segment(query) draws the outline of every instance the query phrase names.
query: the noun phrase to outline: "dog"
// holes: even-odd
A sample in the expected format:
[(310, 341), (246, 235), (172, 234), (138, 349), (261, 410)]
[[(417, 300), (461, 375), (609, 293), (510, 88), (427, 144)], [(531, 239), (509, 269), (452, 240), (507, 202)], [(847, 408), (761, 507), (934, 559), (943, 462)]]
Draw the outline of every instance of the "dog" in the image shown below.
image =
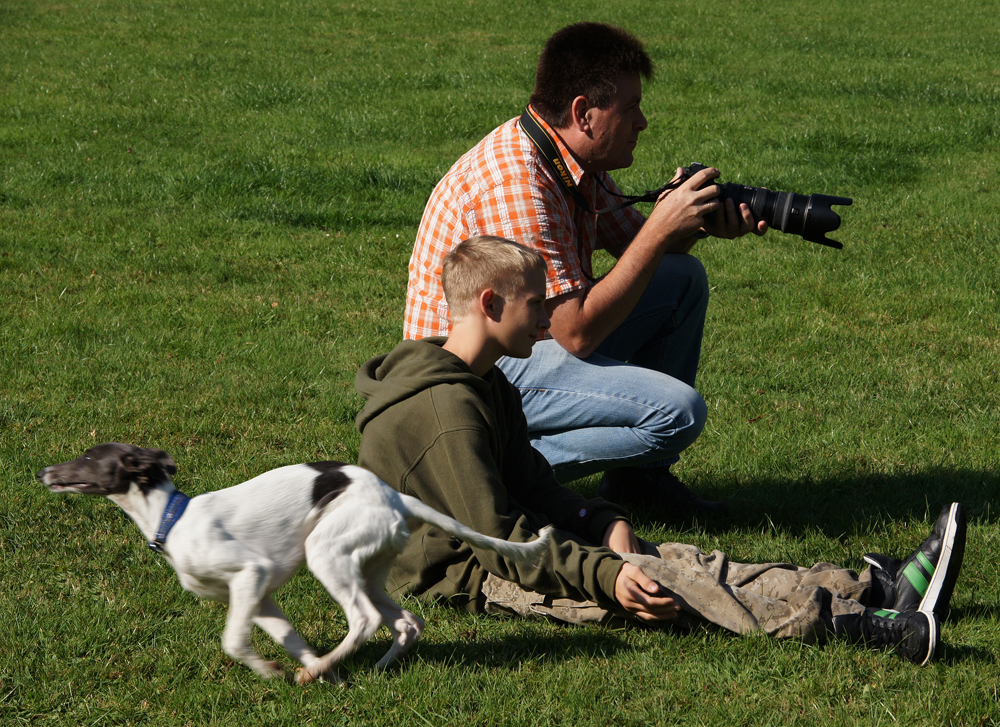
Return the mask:
[[(201, 597), (230, 603), (221, 643), (225, 652), (266, 679), (284, 674), (277, 663), (265, 661), (250, 645), (249, 635), (255, 623), (299, 662), (295, 681), (305, 684), (324, 676), (339, 682), (332, 669), (385, 625), (391, 633), (392, 645), (375, 667), (382, 670), (395, 662), (420, 637), (425, 623), (401, 607), (384, 590), (390, 568), (409, 540), (408, 520), (427, 523), (478, 548), (490, 549), (519, 563), (537, 562), (548, 549), (551, 527), (545, 527), (531, 543), (515, 543), (482, 535), (410, 496), (397, 492), (366, 469), (333, 461), (291, 465), (271, 470), (236, 486), (187, 498), (169, 479), (178, 469), (166, 451), (110, 442), (89, 449), (77, 459), (43, 468), (36, 476), (50, 491), (102, 495), (116, 503), (132, 518), (155, 550), (161, 551), (176, 572), (183, 588)], [(303, 562), (344, 610), (350, 632), (329, 654), (320, 657), (305, 643), (270, 596), (292, 578)]]

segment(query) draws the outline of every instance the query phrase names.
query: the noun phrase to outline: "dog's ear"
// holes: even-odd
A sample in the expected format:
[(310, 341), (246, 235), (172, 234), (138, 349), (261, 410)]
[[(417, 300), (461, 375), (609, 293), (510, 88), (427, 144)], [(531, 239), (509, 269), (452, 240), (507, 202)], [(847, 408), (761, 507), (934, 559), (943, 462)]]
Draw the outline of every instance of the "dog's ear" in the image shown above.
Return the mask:
[(160, 449), (132, 447), (129, 451), (123, 452), (120, 458), (122, 468), (129, 472), (143, 473), (155, 482), (159, 478), (155, 476), (157, 472), (168, 475), (174, 475), (177, 471), (176, 463), (168, 453)]
[(176, 464), (172, 458), (167, 452), (157, 449), (152, 450), (148, 450), (152, 455), (157, 457), (159, 464), (168, 475), (172, 475), (176, 474), (177, 470)]
[(142, 468), (142, 463), (138, 455), (142, 450), (136, 447), (129, 446), (129, 448), (121, 453), (118, 458), (122, 470), (130, 473), (138, 471)]

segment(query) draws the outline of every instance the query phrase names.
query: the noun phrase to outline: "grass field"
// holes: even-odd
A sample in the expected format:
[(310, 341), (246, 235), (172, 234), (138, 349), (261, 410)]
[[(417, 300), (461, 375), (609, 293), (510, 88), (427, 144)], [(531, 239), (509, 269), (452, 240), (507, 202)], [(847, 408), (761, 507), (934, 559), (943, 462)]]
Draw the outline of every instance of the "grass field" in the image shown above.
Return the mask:
[[(0, 723), (87, 725), (405, 724), (428, 725), (781, 724), (975, 725), (1000, 723), (1000, 586), (996, 577), (1000, 479), (1000, 2), (779, 2), (620, 4), (573, 1), (554, 9), (525, 0), (452, 3), (162, 0), (54, 4), (30, 0), (0, 7)], [(633, 168), (616, 175), (627, 190), (651, 189), (691, 160), (718, 166), (726, 181), (852, 197), (835, 251), (778, 233), (734, 242), (706, 240), (697, 247), (714, 287), (698, 384), (710, 407), (709, 425), (678, 470), (699, 491), (730, 501), (734, 515), (714, 522), (663, 523), (636, 514), (640, 535), (722, 549), (738, 560), (832, 561), (860, 569), (865, 551), (904, 555), (922, 540), (944, 502), (962, 500), (970, 516), (969, 547), (940, 661), (924, 669), (837, 643), (818, 649), (753, 637), (584, 629), (463, 615), (409, 601), (429, 629), (401, 668), (382, 675), (369, 670), (387, 644), (384, 632), (344, 666), (349, 688), (266, 683), (226, 657), (219, 646), (225, 608), (187, 595), (121, 512), (108, 502), (50, 495), (32, 478), (35, 471), (105, 440), (162, 446), (179, 462), (178, 485), (191, 494), (231, 485), (271, 467), (301, 461), (357, 458), (355, 372), (363, 361), (394, 346), (401, 334), (406, 265), (424, 202), (436, 180), (464, 150), (523, 108), (540, 46), (555, 29), (582, 18), (620, 23), (641, 35), (659, 68), (642, 104), (649, 120)], [(345, 634), (343, 616), (312, 578), (300, 576), (277, 599), (309, 642), (327, 649)], [(280, 648), (258, 637), (261, 651), (288, 664)]]

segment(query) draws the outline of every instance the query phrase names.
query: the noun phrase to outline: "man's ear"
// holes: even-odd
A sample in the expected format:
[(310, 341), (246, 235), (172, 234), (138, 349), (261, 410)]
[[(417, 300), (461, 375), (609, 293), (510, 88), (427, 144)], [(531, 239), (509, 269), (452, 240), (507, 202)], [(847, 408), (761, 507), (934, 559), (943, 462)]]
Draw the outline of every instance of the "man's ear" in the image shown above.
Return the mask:
[(583, 133), (590, 133), (591, 127), (588, 112), (591, 108), (591, 105), (586, 97), (581, 95), (574, 98), (570, 107), (570, 115), (569, 122), (572, 128)]
[(495, 322), (499, 322), (503, 311), (503, 298), (496, 294), (493, 290), (488, 288), (482, 291), (479, 295), (477, 302), (481, 310), (486, 317)]

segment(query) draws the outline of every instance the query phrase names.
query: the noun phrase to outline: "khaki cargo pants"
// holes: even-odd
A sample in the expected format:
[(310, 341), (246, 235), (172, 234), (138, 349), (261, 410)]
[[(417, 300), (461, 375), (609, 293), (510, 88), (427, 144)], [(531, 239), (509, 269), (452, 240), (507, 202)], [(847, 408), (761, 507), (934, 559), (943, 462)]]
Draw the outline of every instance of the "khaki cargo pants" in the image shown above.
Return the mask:
[[(808, 569), (785, 563), (745, 564), (731, 562), (724, 553), (717, 551), (707, 554), (693, 546), (673, 543), (656, 545), (644, 543), (647, 555), (623, 555), (624, 559), (638, 566), (651, 578), (670, 590), (682, 609), (675, 623), (683, 627), (695, 628), (708, 622), (737, 633), (760, 630), (779, 638), (798, 638), (807, 643), (821, 642), (832, 629), (832, 616), (863, 611), (871, 581), (869, 570), (862, 574), (827, 563), (820, 563)], [(553, 598), (529, 591), (490, 574), (483, 586), (487, 613), (511, 613), (527, 617), (546, 617), (570, 623), (642, 623), (622, 610), (611, 612), (592, 602)]]

